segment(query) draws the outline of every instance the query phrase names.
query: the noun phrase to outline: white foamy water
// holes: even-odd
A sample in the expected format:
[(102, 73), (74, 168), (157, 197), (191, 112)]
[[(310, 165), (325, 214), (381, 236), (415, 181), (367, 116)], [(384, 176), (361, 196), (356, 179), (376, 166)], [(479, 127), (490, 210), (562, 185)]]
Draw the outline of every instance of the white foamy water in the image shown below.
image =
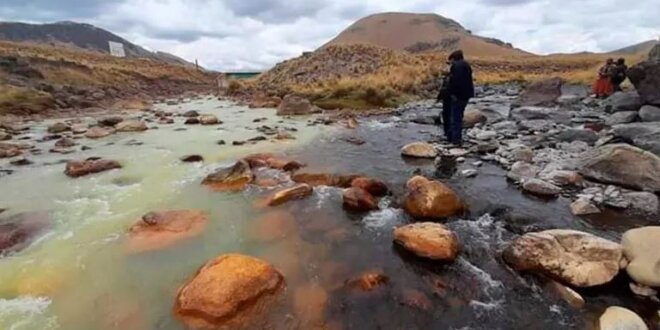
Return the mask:
[(392, 208), (385, 208), (380, 210), (371, 212), (361, 220), (366, 228), (375, 229), (390, 229), (394, 226), (401, 223), (404, 215), (404, 211), (400, 209)]
[(51, 303), (51, 299), (44, 297), (32, 297), (27, 296), (11, 299), (0, 299), (0, 328), (9, 330), (54, 329), (58, 328), (55, 317), (47, 317), (44, 315)]

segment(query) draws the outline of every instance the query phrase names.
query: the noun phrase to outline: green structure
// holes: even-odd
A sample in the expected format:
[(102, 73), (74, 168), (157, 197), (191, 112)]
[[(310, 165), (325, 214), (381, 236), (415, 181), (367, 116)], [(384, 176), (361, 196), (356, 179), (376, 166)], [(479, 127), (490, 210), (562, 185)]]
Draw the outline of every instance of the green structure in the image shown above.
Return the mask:
[(256, 76), (260, 74), (262, 72), (226, 72), (226, 74), (228, 78), (241, 79), (248, 79)]

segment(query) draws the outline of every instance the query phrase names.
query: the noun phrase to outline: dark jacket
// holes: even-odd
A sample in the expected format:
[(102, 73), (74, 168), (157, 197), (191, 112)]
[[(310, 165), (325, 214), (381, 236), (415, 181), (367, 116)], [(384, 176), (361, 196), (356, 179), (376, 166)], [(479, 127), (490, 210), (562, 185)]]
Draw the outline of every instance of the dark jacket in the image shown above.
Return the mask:
[(449, 82), (449, 75), (446, 75), (441, 78), (439, 92), (437, 97), (437, 101), (439, 102), (448, 99), (450, 99), (450, 96), (448, 92)]
[(472, 70), (469, 64), (464, 60), (457, 60), (451, 65), (448, 91), (451, 96), (455, 96), (458, 100), (467, 101), (474, 96), (474, 87), (473, 83)]

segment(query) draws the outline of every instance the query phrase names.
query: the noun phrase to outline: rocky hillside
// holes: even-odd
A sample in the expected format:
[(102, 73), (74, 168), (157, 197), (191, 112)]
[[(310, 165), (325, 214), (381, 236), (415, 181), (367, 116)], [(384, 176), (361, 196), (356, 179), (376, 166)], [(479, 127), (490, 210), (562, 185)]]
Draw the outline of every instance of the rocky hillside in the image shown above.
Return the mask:
[(120, 43), (124, 45), (126, 56), (130, 58), (144, 58), (157, 60), (172, 64), (189, 65), (193, 64), (171, 54), (160, 52), (151, 52), (120, 37), (110, 32), (92, 25), (73, 22), (61, 22), (49, 24), (32, 24), (13, 22), (0, 22), (0, 40), (16, 42), (22, 42), (45, 43), (54, 45), (85, 49), (110, 54), (108, 41)]
[(656, 45), (660, 43), (656, 40), (649, 40), (644, 42), (629, 46), (610, 52), (609, 54), (616, 55), (629, 55), (646, 54)]
[(476, 36), (455, 21), (435, 14), (391, 13), (381, 13), (362, 18), (353, 24), (324, 46), (352, 44), (370, 44), (401, 51), (416, 53), (432, 51), (448, 52), (457, 49), (462, 49), (471, 56), (521, 56), (530, 54), (515, 48), (511, 44), (495, 39)]

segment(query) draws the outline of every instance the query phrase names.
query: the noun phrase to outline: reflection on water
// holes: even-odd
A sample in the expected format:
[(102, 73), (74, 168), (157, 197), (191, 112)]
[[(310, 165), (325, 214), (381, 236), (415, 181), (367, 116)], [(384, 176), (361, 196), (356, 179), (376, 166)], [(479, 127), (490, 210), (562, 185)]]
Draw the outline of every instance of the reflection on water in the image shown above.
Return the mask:
[[(288, 284), (284, 299), (265, 321), (273, 328), (390, 329), (556, 329), (582, 328), (593, 321), (607, 304), (620, 303), (649, 317), (652, 307), (641, 310), (627, 292), (605, 297), (599, 292), (591, 292), (586, 309), (579, 312), (543, 290), (537, 278), (519, 276), (503, 265), (498, 252), (514, 235), (511, 229), (529, 225), (586, 230), (616, 238), (621, 231), (600, 230), (571, 216), (567, 200), (545, 201), (527, 197), (508, 184), (499, 168), (485, 164), (473, 180), (454, 175), (472, 161), (451, 164), (452, 171), (438, 171), (432, 162), (410, 162), (399, 157), (399, 149), (407, 143), (431, 137), (419, 131), (434, 129), (391, 119), (385, 122), (375, 119), (365, 120), (357, 131), (321, 126), (307, 127), (307, 119), (278, 119), (270, 110), (250, 110), (215, 101), (184, 104), (180, 109), (214, 113), (225, 123), (218, 127), (187, 127), (177, 124), (138, 134), (117, 134), (100, 141), (81, 140), (93, 149), (66, 157), (100, 156), (120, 160), (125, 168), (76, 180), (63, 176), (63, 164), (42, 165), (59, 161), (62, 156), (45, 155), (34, 158), (36, 164), (1, 179), (0, 207), (10, 207), (9, 213), (32, 210), (50, 210), (54, 224), (52, 230), (24, 252), (0, 260), (0, 329), (182, 329), (181, 324), (170, 315), (177, 288), (206, 261), (224, 253), (237, 252), (260, 257), (274, 264), (284, 275)], [(202, 178), (216, 168), (251, 152), (279, 150), (309, 164), (310, 170), (334, 173), (364, 173), (387, 183), (393, 194), (380, 200), (380, 210), (364, 214), (347, 213), (342, 210), (340, 188), (318, 187), (310, 198), (267, 209), (257, 205), (273, 188), (251, 187), (240, 193), (214, 193), (199, 184)], [(415, 172), (441, 178), (459, 192), (471, 208), (469, 217), (448, 219), (447, 226), (459, 235), (462, 250), (459, 259), (451, 265), (423, 260), (392, 244), (392, 227), (411, 221), (398, 205), (406, 181)], [(200, 209), (210, 214), (210, 223), (202, 235), (163, 250), (139, 254), (126, 253), (126, 230), (147, 211), (165, 209)], [(297, 127), (296, 141), (286, 144), (267, 142), (239, 147), (230, 146), (232, 140), (244, 140), (259, 135), (253, 128), (262, 125)], [(364, 292), (347, 283), (367, 272), (383, 274), (388, 280), (372, 291)], [(205, 163), (181, 164), (179, 157), (190, 154), (204, 155)], [(281, 187), (292, 184), (285, 174), (269, 170), (258, 175), (276, 175)], [(363, 138), (367, 143), (359, 146), (344, 142), (346, 136)], [(219, 138), (228, 142), (227, 147), (215, 144)], [(124, 145), (131, 140), (141, 141), (142, 145)], [(253, 119), (267, 117), (265, 122), (253, 123)]]

